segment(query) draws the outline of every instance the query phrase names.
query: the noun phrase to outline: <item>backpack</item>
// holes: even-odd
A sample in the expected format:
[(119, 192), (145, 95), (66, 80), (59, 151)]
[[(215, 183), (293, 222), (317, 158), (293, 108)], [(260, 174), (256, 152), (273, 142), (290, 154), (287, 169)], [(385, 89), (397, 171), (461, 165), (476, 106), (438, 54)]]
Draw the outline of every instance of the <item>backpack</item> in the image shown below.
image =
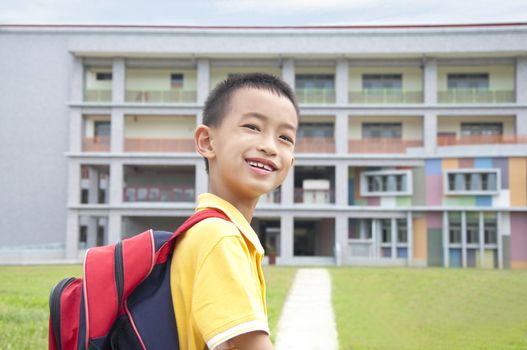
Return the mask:
[(174, 233), (149, 230), (112, 245), (92, 248), (87, 251), (83, 266), (83, 278), (65, 278), (52, 289), (49, 301), (50, 310), (49, 329), (49, 350), (99, 350), (122, 349), (132, 350), (159, 349), (179, 349), (178, 336), (170, 289), (170, 266), (175, 238), (203, 219), (214, 217), (230, 220), (221, 212), (211, 209), (207, 209), (197, 212), (185, 221)]

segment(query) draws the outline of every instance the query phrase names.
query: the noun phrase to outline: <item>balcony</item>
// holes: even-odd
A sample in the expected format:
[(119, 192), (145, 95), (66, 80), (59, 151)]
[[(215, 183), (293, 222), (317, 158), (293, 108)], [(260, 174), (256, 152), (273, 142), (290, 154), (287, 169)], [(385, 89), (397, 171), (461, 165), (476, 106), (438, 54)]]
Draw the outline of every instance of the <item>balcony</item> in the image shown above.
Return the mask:
[(359, 91), (353, 91), (349, 93), (349, 102), (353, 104), (414, 104), (423, 102), (423, 91), (408, 91), (393, 89), (366, 89)]
[(111, 102), (112, 100), (112, 91), (109, 89), (85, 89), (84, 94), (84, 101), (89, 102)]
[(196, 102), (197, 96), (197, 92), (193, 90), (132, 90), (127, 89), (125, 93), (125, 102), (144, 103), (192, 103)]
[(335, 104), (336, 98), (335, 89), (323, 89), (309, 88), (307, 89), (298, 89), (295, 91), (298, 103), (313, 104)]
[(335, 168), (331, 166), (296, 166), (294, 170), (294, 183), (295, 187), (294, 192), (294, 203), (315, 204), (330, 204), (335, 203)]
[(97, 67), (86, 66), (84, 76), (84, 93), (83, 100), (87, 102), (108, 102), (112, 101), (112, 68), (109, 66), (95, 66)]
[(459, 103), (511, 103), (515, 102), (515, 90), (496, 90), (474, 89), (450, 89), (446, 90), (438, 91), (438, 103), (452, 104)]
[(83, 140), (82, 148), (83, 152), (109, 152), (110, 150), (110, 137), (108, 136), (99, 136), (97, 137), (85, 137)]
[(324, 204), (335, 203), (335, 195), (334, 190), (330, 189), (320, 190), (322, 189), (313, 189), (295, 188), (294, 197), (294, 203), (317, 204)]
[(335, 142), (334, 138), (314, 137), (303, 137), (297, 139), (295, 145), (295, 152), (306, 153), (335, 153)]
[(470, 145), (493, 144), (527, 144), (527, 135), (468, 135), (459, 137), (455, 135), (438, 135), (437, 140), (438, 146), (449, 146)]
[(125, 186), (123, 192), (123, 197), (126, 202), (194, 202), (195, 198), (195, 191), (193, 187), (156, 186)]
[(259, 204), (279, 204), (281, 201), (281, 191), (280, 187), (273, 191), (262, 195), (259, 198)]
[(349, 140), (348, 145), (349, 153), (406, 153), (408, 150), (408, 148), (423, 147), (423, 140), (406, 140), (394, 138), (370, 138), (366, 139)]
[(125, 138), (125, 152), (194, 152), (195, 148), (194, 139), (165, 139), (143, 138)]

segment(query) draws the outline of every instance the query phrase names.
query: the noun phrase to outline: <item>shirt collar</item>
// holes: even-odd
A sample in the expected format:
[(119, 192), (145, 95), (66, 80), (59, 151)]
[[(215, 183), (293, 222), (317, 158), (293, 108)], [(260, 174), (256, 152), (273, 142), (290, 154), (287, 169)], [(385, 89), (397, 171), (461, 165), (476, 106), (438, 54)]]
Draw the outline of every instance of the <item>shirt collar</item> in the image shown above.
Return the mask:
[(232, 222), (236, 225), (239, 230), (253, 245), (260, 254), (264, 254), (264, 250), (257, 235), (249, 223), (237, 208), (227, 201), (211, 193), (203, 193), (198, 196), (198, 204), (196, 208), (196, 211), (202, 210), (206, 208), (212, 208), (220, 210), (227, 215)]

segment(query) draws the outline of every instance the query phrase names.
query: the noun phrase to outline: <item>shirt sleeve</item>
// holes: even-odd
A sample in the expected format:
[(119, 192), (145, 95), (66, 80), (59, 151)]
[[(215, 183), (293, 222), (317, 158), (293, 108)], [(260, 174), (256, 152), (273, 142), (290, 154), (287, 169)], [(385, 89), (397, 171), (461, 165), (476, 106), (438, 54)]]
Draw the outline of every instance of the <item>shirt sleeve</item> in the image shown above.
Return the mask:
[(242, 237), (238, 236), (228, 236), (221, 238), (218, 242), (205, 257), (198, 270), (193, 288), (192, 311), (193, 319), (209, 349), (213, 349), (220, 344), (238, 335), (254, 331), (263, 331), (269, 334), (267, 319), (264, 309), (261, 295), (253, 268), (250, 255)]

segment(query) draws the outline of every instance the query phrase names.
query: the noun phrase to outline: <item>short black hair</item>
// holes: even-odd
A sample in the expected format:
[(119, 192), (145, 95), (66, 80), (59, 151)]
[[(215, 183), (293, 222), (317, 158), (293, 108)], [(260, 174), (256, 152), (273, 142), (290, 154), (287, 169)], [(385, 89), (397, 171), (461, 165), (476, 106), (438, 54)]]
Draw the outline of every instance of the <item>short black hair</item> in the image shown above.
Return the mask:
[[(204, 107), (202, 124), (214, 127), (219, 127), (230, 107), (231, 100), (233, 93), (242, 88), (249, 88), (266, 90), (280, 96), (286, 97), (294, 106), (297, 116), (299, 115), (299, 109), (293, 89), (283, 80), (273, 75), (265, 73), (248, 73), (244, 74), (235, 74), (230, 76), (218, 84), (209, 94)], [(208, 161), (205, 157), (206, 169), (208, 174)]]

